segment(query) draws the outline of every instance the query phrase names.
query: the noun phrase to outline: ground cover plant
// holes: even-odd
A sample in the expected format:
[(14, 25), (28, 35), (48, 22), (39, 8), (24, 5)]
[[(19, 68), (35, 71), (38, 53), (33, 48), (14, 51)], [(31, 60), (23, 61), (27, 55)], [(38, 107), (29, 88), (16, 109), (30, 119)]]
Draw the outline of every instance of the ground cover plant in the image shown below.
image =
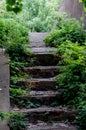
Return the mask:
[(26, 119), (24, 114), (22, 113), (16, 113), (12, 112), (9, 116), (8, 120), (9, 119), (8, 127), (9, 125), (10, 129), (11, 130), (26, 130), (27, 126), (27, 119)]

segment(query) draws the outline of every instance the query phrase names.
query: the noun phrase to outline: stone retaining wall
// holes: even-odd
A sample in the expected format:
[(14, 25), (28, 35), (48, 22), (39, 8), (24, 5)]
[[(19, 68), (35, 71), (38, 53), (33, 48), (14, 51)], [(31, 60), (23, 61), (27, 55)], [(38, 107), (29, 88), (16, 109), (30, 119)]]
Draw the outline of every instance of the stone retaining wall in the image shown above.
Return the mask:
[[(4, 111), (5, 112), (9, 112), (10, 101), (9, 100), (9, 86), (10, 78), (9, 67), (8, 60), (9, 62), (9, 57), (6, 53), (5, 55), (4, 52), (1, 48), (0, 51), (0, 110)], [(8, 124), (4, 121), (5, 122), (0, 121), (0, 130), (9, 130), (9, 129), (6, 124)]]

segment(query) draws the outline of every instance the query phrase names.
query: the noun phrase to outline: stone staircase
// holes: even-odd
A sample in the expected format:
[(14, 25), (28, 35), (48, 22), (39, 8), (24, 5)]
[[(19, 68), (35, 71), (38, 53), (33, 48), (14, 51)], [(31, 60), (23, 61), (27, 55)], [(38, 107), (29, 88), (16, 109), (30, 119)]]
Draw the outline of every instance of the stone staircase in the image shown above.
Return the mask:
[(17, 103), (23, 101), (23, 106), (22, 106), (19, 108), (13, 108), (14, 111), (23, 112), (24, 112), (26, 116), (28, 119), (28, 130), (77, 130), (76, 126), (75, 126), (72, 124), (77, 114), (77, 111), (66, 107), (62, 107), (61, 100), (59, 99), (59, 95), (61, 94), (63, 90), (57, 90), (56, 88), (56, 84), (55, 77), (59, 72), (60, 74), (59, 66), (57, 66), (58, 60), (59, 62), (59, 57), (58, 57), (52, 52), (56, 50), (56, 48), (52, 48), (46, 47), (43, 41), (43, 40), (48, 33), (31, 33), (29, 34), (30, 38), (30, 45), (29, 45), (33, 53), (32, 54), (30, 58), (36, 58), (35, 65), (34, 65), (30, 67), (24, 67), (23, 70), (29, 75), (31, 75), (31, 78), (27, 77), (29, 78), (22, 80), (24, 81), (18, 81), (17, 84), (18, 85), (27, 90), (27, 94), (22, 96), (19, 96), (18, 101)]

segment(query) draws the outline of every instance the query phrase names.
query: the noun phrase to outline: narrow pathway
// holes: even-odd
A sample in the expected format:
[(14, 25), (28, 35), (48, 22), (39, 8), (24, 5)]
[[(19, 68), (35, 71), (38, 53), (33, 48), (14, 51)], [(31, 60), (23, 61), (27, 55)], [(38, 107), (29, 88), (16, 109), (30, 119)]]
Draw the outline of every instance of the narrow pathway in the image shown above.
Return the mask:
[[(10, 107), (9, 98), (9, 83), (10, 79), (9, 74), (9, 68), (8, 63), (9, 57), (3, 53), (2, 49), (0, 49), (0, 110), (2, 110), (4, 112), (9, 112), (9, 105)], [(7, 122), (5, 121), (0, 121), (0, 130), (9, 130), (9, 128), (7, 126)]]
[[(28, 130), (77, 130), (77, 128), (76, 127), (71, 125), (75, 118), (77, 113), (76, 110), (72, 110), (66, 107), (61, 107), (61, 103), (59, 99), (59, 94), (61, 94), (62, 90), (58, 90), (56, 89), (56, 85), (55, 76), (59, 73), (60, 73), (59, 69), (59, 65), (57, 68), (57, 64), (59, 60), (59, 58), (51, 52), (56, 50), (56, 48), (54, 48), (46, 47), (43, 41), (43, 40), (48, 33), (31, 33), (29, 34), (30, 38), (30, 47), (33, 53), (31, 58), (35, 58), (35, 65), (29, 67), (25, 67), (24, 70), (29, 75), (31, 75), (31, 78), (26, 79), (23, 81), (19, 81), (18, 80), (17, 85), (23, 86), (21, 87), (28, 89), (29, 87), (29, 95), (27, 90), (27, 94), (18, 98), (18, 102), (21, 102), (22, 100), (25, 105), (21, 108), (16, 110), (16, 109), (13, 110), (26, 113), (29, 122), (28, 125)], [(71, 122), (68, 124), (64, 123), (67, 121)]]

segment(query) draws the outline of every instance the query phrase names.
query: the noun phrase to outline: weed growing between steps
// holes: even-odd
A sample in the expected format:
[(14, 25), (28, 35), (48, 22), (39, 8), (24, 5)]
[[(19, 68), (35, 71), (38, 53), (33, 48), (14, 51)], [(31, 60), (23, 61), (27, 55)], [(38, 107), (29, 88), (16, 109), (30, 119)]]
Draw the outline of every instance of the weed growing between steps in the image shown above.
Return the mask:
[(28, 119), (26, 118), (24, 113), (20, 112), (16, 113), (18, 112), (12, 112), (9, 114), (10, 113), (6, 113), (2, 111), (0, 111), (0, 122), (4, 120), (8, 120), (8, 125), (10, 129), (11, 130), (27, 130), (27, 127)]
[(26, 130), (27, 128), (27, 118), (24, 117), (26, 116), (22, 113), (16, 113), (12, 112), (9, 116), (9, 120), (8, 125), (10, 128), (10, 130)]
[(80, 124), (80, 129), (78, 130), (85, 130), (86, 128), (86, 102), (85, 104), (81, 104), (82, 106), (81, 105), (81, 110), (79, 110), (79, 113), (76, 119), (76, 122), (79, 126)]

